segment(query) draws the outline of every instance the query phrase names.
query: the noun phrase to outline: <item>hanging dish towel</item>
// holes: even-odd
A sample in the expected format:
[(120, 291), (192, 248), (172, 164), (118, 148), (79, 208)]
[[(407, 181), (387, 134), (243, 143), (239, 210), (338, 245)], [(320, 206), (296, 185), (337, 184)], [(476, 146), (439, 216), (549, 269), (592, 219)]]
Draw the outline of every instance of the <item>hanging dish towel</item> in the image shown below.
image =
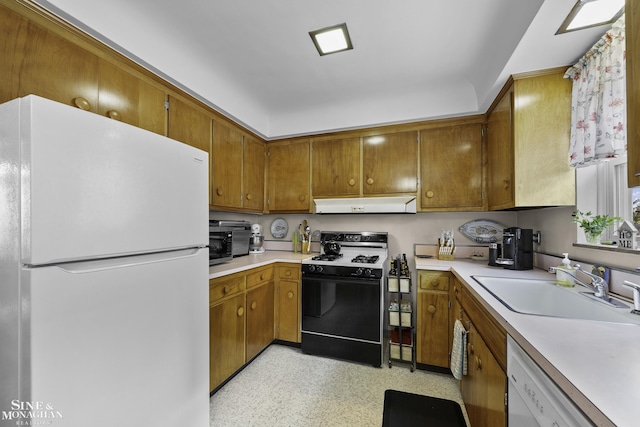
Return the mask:
[(458, 318), (454, 324), (451, 363), (450, 367), (453, 375), (457, 380), (461, 380), (463, 375), (466, 375), (467, 367), (466, 347), (467, 333), (462, 323)]

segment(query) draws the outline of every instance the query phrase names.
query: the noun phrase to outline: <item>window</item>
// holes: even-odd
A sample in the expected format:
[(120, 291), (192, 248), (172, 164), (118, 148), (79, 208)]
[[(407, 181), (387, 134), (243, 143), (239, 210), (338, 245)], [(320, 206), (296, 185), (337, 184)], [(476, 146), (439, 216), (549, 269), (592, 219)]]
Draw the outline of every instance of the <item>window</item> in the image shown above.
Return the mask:
[[(626, 155), (607, 160), (585, 167), (576, 169), (577, 189), (577, 209), (584, 212), (590, 211), (596, 214), (607, 214), (611, 216), (617, 216), (630, 221), (640, 230), (640, 188), (628, 189), (627, 184), (627, 166)], [(602, 235), (602, 242), (616, 242), (615, 230), (620, 226), (620, 222), (617, 223)], [(583, 232), (579, 228), (578, 243), (587, 243)]]

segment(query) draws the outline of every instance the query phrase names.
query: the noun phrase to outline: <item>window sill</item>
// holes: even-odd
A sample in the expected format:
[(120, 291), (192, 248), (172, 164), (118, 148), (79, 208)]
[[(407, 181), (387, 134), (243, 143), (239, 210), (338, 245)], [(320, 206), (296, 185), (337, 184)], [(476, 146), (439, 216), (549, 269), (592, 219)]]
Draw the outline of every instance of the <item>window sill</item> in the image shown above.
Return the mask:
[(634, 249), (622, 248), (617, 246), (611, 245), (604, 245), (600, 244), (598, 245), (583, 243), (574, 243), (573, 246), (576, 247), (584, 248), (601, 250), (613, 252), (625, 253), (632, 254), (636, 254), (640, 255), (640, 249)]

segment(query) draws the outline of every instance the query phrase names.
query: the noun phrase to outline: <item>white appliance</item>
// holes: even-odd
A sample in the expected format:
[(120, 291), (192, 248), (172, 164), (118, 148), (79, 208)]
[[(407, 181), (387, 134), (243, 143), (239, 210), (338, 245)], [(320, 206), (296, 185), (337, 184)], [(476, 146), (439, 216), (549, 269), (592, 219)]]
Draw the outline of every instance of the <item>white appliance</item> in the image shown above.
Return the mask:
[(208, 328), (208, 153), (123, 123), (34, 96), (29, 96), (0, 104), (0, 426), (47, 424), (55, 427), (172, 426), (207, 426), (209, 417)]
[(508, 404), (508, 421), (510, 426), (526, 427), (559, 426), (586, 427), (594, 425), (579, 409), (509, 335), (507, 341)]

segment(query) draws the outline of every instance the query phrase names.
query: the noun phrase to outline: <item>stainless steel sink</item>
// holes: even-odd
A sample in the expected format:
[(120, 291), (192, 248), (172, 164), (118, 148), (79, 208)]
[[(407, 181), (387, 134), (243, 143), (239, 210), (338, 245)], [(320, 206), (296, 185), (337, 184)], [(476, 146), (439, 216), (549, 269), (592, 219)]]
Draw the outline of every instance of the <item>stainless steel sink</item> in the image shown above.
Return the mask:
[(615, 307), (605, 302), (595, 299), (592, 293), (579, 291), (584, 287), (568, 288), (560, 287), (555, 284), (555, 280), (517, 279), (512, 278), (481, 276), (472, 276), (474, 280), (489, 292), (505, 306), (512, 311), (530, 315), (560, 317), (619, 323), (640, 324), (640, 316), (631, 313), (631, 307), (627, 304), (618, 300), (614, 301), (625, 307)]

